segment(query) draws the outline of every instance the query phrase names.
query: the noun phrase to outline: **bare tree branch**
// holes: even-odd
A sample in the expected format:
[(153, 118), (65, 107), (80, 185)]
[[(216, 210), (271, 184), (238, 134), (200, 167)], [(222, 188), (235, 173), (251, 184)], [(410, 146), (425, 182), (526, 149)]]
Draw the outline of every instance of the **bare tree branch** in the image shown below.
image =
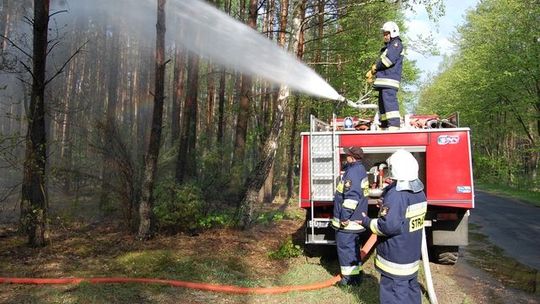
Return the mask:
[(25, 62), (19, 61), (23, 66), (28, 73), (30, 73), (30, 74), (32, 78), (33, 79), (34, 79), (34, 75), (31, 68), (24, 63)]
[(58, 41), (54, 42), (49, 49), (46, 54), (48, 56), (57, 45), (60, 44), (60, 41)]
[(9, 38), (1, 34), (0, 33), (0, 37), (8, 41), (14, 47), (18, 50), (20, 51), (29, 58), (32, 58), (32, 56), (27, 52), (20, 47), (14, 42)]
[(23, 17), (26, 22), (32, 27), (33, 27), (34, 23), (34, 21), (30, 18), (26, 16)]
[(15, 78), (25, 84), (30, 85), (31, 85), (31, 83), (27, 81), (20, 77)]
[(0, 202), (5, 202), (19, 187), (22, 183), (22, 182), (19, 183), (10, 187), (8, 187), (8, 191), (0, 197)]
[(63, 13), (67, 13), (69, 11), (67, 10), (61, 10), (56, 12), (55, 12), (49, 15), (49, 19), (50, 18), (56, 15), (57, 14)]
[(62, 73), (65, 68), (69, 63), (77, 54), (81, 52), (83, 47), (90, 41), (88, 40), (83, 44), (66, 60), (62, 66), (52, 77), (45, 81), (44, 85), (46, 86), (49, 83), (59, 75)]

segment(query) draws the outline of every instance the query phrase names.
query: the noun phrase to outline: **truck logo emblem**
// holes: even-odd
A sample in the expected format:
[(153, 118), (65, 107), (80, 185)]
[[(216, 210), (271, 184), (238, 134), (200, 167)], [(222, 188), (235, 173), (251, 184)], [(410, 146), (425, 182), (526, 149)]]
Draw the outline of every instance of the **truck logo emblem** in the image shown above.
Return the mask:
[(454, 144), (458, 144), (459, 142), (459, 136), (441, 135), (440, 135), (437, 140), (437, 143), (440, 145)]
[(471, 193), (472, 191), (471, 187), (469, 186), (457, 186), (457, 193)]

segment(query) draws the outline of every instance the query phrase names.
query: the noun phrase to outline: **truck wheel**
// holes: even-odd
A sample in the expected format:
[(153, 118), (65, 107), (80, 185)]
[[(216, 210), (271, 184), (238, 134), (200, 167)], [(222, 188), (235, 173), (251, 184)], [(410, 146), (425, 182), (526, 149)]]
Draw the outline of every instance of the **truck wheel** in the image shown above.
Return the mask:
[(459, 247), (457, 246), (434, 246), (433, 249), (433, 258), (437, 263), (445, 265), (453, 265), (457, 262), (459, 254)]

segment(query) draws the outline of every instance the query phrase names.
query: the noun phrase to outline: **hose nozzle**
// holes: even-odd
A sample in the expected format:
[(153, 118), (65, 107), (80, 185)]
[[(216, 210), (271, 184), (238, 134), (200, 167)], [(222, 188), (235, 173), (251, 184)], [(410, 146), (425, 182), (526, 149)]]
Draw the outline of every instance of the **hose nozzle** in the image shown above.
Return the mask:
[(336, 99), (340, 102), (346, 102), (348, 105), (355, 104), (353, 101), (341, 95), (338, 95), (340, 96)]

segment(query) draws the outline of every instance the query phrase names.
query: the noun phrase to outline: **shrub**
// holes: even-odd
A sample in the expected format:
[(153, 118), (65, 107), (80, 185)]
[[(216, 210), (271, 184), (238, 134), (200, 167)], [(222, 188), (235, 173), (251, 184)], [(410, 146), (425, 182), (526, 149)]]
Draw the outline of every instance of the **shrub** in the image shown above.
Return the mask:
[(234, 225), (234, 220), (233, 216), (229, 214), (224, 213), (222, 214), (210, 214), (203, 217), (198, 220), (198, 226), (202, 228), (207, 229), (219, 227), (230, 227)]
[(297, 257), (301, 255), (302, 254), (302, 250), (300, 246), (298, 245), (293, 244), (292, 239), (288, 238), (280, 247), (278, 250), (270, 252), (269, 255), (270, 258), (279, 260), (288, 258)]
[(165, 180), (157, 185), (155, 189), (155, 204), (153, 210), (157, 221), (157, 225), (160, 230), (167, 230), (175, 232), (198, 228), (198, 223), (203, 215), (204, 201), (202, 191), (197, 185), (190, 183), (179, 185), (173, 180)]

